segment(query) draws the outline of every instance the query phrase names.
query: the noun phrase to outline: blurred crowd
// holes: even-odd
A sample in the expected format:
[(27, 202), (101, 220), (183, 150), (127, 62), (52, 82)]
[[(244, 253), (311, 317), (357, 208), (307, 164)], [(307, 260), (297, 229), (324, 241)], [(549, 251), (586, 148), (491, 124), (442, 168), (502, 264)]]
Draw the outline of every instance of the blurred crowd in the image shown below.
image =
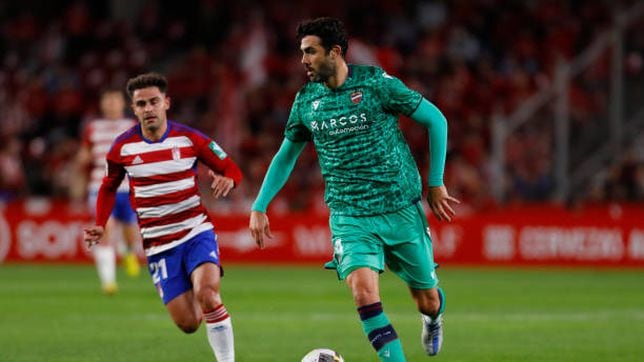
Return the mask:
[[(217, 211), (247, 212), (274, 153), (278, 149), (294, 95), (306, 80), (294, 34), (299, 20), (324, 15), (343, 18), (351, 35), (348, 62), (374, 64), (399, 77), (439, 107), (448, 119), (450, 136), (445, 179), (450, 193), (464, 201), (465, 209), (476, 211), (495, 206), (491, 191), (490, 160), (491, 118), (496, 114), (507, 114), (523, 101), (552, 82), (557, 61), (571, 59), (612, 23), (613, 7), (625, 7), (633, 1), (618, 2), (571, 0), (513, 1), (492, 0), (314, 1), (227, 1), (213, 0), (51, 1), (24, 0), (20, 2), (0, 2), (0, 201), (37, 194), (61, 198), (68, 197), (72, 164), (80, 143), (80, 131), (84, 122), (98, 116), (97, 93), (106, 86), (123, 86), (128, 78), (153, 69), (169, 77), (171, 102), (170, 118), (194, 126), (215, 139), (242, 167), (246, 181), (229, 200), (213, 204)], [(515, 135), (507, 142), (506, 202), (550, 201), (553, 193), (552, 160), (552, 130), (546, 127)], [(597, 179), (587, 197), (596, 201), (644, 200), (644, 158), (636, 143), (629, 156), (621, 157), (603, 177)], [(295, 171), (272, 207), (278, 211), (324, 210), (323, 185), (313, 148), (308, 146), (300, 158)], [(419, 164), (423, 176), (427, 175), (428, 155), (426, 131), (403, 116), (400, 123)], [(591, 91), (576, 88), (570, 111), (582, 117), (604, 106)], [(642, 77), (642, 31), (627, 46), (636, 76)]]

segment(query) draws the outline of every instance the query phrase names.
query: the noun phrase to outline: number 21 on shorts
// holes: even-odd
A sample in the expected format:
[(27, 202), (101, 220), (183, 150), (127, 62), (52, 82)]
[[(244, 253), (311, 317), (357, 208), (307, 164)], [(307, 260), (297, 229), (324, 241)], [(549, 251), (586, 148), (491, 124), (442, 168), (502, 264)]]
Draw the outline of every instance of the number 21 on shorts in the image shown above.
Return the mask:
[(151, 262), (149, 265), (150, 271), (152, 275), (153, 283), (158, 284), (162, 279), (167, 280), (168, 276), (165, 258), (163, 258), (155, 262)]

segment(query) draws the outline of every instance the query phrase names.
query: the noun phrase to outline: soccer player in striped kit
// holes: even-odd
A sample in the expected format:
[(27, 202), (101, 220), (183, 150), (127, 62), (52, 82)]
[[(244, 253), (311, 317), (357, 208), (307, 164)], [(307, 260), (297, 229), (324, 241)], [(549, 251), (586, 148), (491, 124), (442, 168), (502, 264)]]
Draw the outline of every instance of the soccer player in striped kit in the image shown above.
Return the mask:
[(126, 87), (139, 124), (120, 135), (115, 141), (107, 155), (107, 174), (104, 178), (99, 191), (96, 208), (96, 225), (84, 229), (84, 239), (90, 247), (99, 242), (104, 232), (104, 227), (113, 206), (116, 189), (126, 174), (130, 180), (131, 195), (139, 223), (144, 249), (153, 281), (170, 315), (178, 327), (186, 333), (194, 333), (205, 319), (207, 336), (218, 362), (234, 361), (234, 341), (231, 320), (222, 301), (220, 290), (221, 270), (219, 252), (213, 226), (205, 209), (201, 204), (197, 181), (196, 164), (199, 160), (210, 168), (211, 186), (214, 198), (225, 197), (242, 179), (241, 170), (217, 143), (197, 130), (166, 119), (171, 99), (166, 95), (168, 84), (164, 76), (156, 73), (145, 73), (129, 80)]
[[(87, 189), (87, 199), (89, 207), (93, 209), (96, 202), (97, 194), (105, 172), (106, 163), (105, 158), (110, 146), (116, 137), (138, 123), (134, 120), (125, 116), (126, 101), (123, 93), (120, 89), (112, 88), (107, 88), (101, 91), (99, 105), (102, 117), (88, 122), (83, 129), (82, 138), (82, 146), (76, 158), (76, 174), (72, 181), (71, 191), (73, 200), (77, 202), (82, 199)], [(140, 268), (135, 249), (136, 244), (139, 240), (139, 231), (137, 225), (136, 215), (132, 209), (129, 198), (129, 183), (127, 177), (124, 178), (117, 191), (115, 205), (106, 225), (104, 240), (102, 244), (93, 248), (93, 254), (102, 289), (105, 294), (112, 294), (117, 291), (116, 272), (116, 253), (117, 247), (114, 243), (121, 240), (114, 239), (113, 231), (121, 229), (126, 251), (123, 261), (127, 274), (134, 277), (139, 275)], [(85, 176), (89, 168), (89, 179)]]
[(449, 195), (443, 183), (447, 136), (447, 122), (442, 113), (419, 93), (408, 88), (398, 79), (386, 73), (380, 67), (346, 64), (345, 57), (348, 46), (347, 34), (342, 23), (335, 18), (320, 18), (300, 23), (297, 30), (303, 64), (310, 80), (297, 94), (287, 123), (283, 143), (271, 163), (252, 209), (249, 226), (252, 235), (260, 247), (271, 234), (266, 210), (270, 202), (285, 183), (306, 143), (312, 141), (315, 146), (325, 184), (325, 200), (330, 209), (330, 225), (335, 259), (326, 266), (335, 269), (340, 279), (345, 280), (350, 288), (365, 334), (382, 361), (405, 361), (402, 345), (382, 306), (379, 290), (379, 274), (385, 270), (385, 264), (407, 284), (420, 314), (422, 345), (428, 355), (437, 355), (442, 344), (445, 297), (439, 286), (433, 258), (432, 242), (421, 202), (421, 177), (409, 148), (398, 126), (398, 115), (405, 114), (428, 129), (431, 167), (428, 177), (428, 203), (437, 219), (449, 221), (454, 214), (451, 204), (459, 201)]

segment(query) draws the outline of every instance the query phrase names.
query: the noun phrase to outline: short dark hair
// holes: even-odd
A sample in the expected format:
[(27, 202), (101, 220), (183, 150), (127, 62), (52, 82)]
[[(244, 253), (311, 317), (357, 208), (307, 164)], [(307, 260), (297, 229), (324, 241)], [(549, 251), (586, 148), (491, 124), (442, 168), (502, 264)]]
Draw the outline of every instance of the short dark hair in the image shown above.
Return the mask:
[(131, 100), (135, 90), (151, 87), (157, 87), (162, 93), (166, 93), (168, 87), (168, 83), (166, 77), (158, 73), (153, 72), (149, 72), (137, 76), (128, 80), (126, 87), (127, 93)]
[(318, 36), (321, 40), (321, 46), (327, 50), (327, 52), (335, 45), (339, 45), (342, 50), (342, 57), (346, 55), (348, 48), (348, 36), (345, 28), (343, 24), (339, 19), (330, 17), (322, 17), (310, 20), (306, 20), (298, 24), (297, 29), (297, 39), (300, 40), (304, 37), (310, 35)]

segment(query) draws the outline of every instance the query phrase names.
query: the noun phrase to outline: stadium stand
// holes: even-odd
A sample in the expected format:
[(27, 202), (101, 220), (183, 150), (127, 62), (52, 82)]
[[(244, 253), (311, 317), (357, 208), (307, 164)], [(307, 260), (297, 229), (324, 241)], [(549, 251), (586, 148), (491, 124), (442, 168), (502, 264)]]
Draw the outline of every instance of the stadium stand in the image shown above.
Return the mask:
[[(215, 211), (246, 212), (261, 182), (261, 177), (278, 146), (293, 96), (305, 80), (293, 34), (298, 20), (323, 14), (344, 18), (352, 36), (348, 61), (378, 64), (436, 103), (449, 120), (450, 134), (446, 180), (452, 194), (465, 202), (463, 210), (481, 211), (502, 203), (549, 202), (553, 200), (552, 129), (540, 125), (508, 139), (505, 199), (494, 199), (489, 186), (495, 181), (490, 174), (491, 120), (496, 113), (510, 114), (517, 106), (553, 81), (557, 61), (570, 60), (589, 46), (598, 35), (612, 26), (614, 11), (627, 8), (635, 2), (568, 1), (504, 2), (497, 0), (453, 1), (342, 2), (338, 1), (242, 1), (188, 0), (180, 2), (110, 1), (0, 2), (0, 201), (31, 195), (67, 197), (72, 156), (78, 148), (80, 124), (96, 115), (95, 98), (104, 85), (123, 85), (128, 77), (150, 69), (167, 73), (172, 88), (173, 115), (213, 136), (242, 166), (247, 182), (229, 201), (218, 202)], [(581, 198), (591, 201), (644, 201), (644, 155), (641, 136), (615, 156), (612, 163), (593, 178)], [(322, 181), (313, 149), (309, 147), (273, 207), (276, 212), (324, 210)], [(597, 87), (607, 76), (600, 69), (587, 74), (571, 88), (571, 111), (576, 126), (583, 127), (608, 106), (604, 87)], [(625, 38), (626, 73), (636, 81), (625, 85), (641, 88), (643, 73), (644, 26), (641, 19)], [(427, 174), (426, 136), (415, 123), (403, 118), (402, 127), (420, 163), (422, 175)]]

